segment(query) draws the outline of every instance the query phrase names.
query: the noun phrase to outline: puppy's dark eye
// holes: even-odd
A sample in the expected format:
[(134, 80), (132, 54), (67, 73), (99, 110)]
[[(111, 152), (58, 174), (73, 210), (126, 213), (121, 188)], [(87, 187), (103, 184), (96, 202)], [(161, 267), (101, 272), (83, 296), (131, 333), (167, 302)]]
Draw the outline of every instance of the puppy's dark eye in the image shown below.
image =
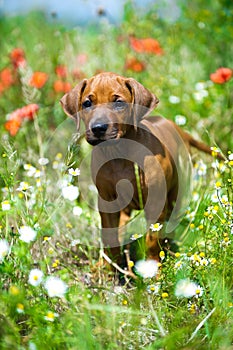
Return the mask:
[(89, 100), (87, 100), (83, 102), (82, 105), (82, 106), (84, 109), (89, 108), (92, 106), (92, 102)]
[(124, 101), (118, 100), (114, 102), (114, 108), (117, 109), (124, 109), (126, 105), (126, 103)]

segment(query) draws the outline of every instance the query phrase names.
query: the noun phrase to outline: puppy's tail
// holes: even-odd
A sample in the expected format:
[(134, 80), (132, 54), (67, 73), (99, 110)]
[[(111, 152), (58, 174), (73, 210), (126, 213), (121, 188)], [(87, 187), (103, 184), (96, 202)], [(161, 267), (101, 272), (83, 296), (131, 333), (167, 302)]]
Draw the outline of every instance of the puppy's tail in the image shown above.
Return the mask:
[[(212, 155), (214, 154), (214, 150), (212, 150), (209, 146), (204, 143), (193, 138), (191, 135), (187, 134), (188, 136), (188, 141), (189, 145), (199, 150), (208, 154)], [(226, 160), (220, 152), (216, 152), (216, 157), (221, 160)]]

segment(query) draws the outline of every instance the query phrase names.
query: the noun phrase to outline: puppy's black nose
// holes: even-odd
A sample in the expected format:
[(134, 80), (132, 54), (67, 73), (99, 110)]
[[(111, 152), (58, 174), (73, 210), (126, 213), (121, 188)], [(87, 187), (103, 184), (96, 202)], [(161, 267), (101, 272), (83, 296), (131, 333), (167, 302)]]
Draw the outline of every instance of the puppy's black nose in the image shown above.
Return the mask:
[(91, 129), (95, 137), (100, 138), (102, 136), (104, 136), (107, 130), (108, 126), (108, 124), (96, 123), (92, 125)]

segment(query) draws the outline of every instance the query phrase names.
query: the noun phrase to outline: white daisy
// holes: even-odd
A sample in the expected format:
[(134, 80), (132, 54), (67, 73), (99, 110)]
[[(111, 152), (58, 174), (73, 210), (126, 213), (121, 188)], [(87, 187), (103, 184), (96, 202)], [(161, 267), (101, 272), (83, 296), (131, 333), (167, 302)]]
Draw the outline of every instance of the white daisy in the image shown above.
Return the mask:
[(197, 286), (197, 287), (195, 291), (195, 297), (197, 298), (203, 295), (203, 288), (198, 285)]
[(219, 202), (219, 199), (218, 194), (219, 193), (215, 192), (211, 195), (211, 200), (214, 204), (215, 203)]
[(163, 226), (163, 225), (159, 223), (154, 223), (156, 224), (151, 224), (150, 226), (150, 230), (154, 232), (157, 232), (161, 230)]
[(32, 187), (33, 186), (30, 186), (28, 182), (22, 181), (24, 182), (20, 182), (20, 184), (18, 188), (17, 187), (17, 191), (26, 191)]
[(43, 174), (43, 172), (37, 169), (36, 170), (34, 174), (34, 177), (37, 179), (41, 177)]
[(2, 206), (2, 210), (5, 211), (9, 211), (11, 208), (10, 202), (6, 200), (7, 201), (3, 201), (1, 204)]
[(62, 189), (62, 188), (67, 187), (70, 183), (72, 177), (69, 175), (65, 176), (61, 179), (59, 181), (58, 179), (57, 185), (58, 187)]
[(66, 165), (62, 162), (60, 162), (56, 160), (54, 162), (53, 160), (52, 167), (52, 168), (58, 170), (62, 170), (65, 166)]
[(129, 238), (134, 241), (142, 237), (144, 235), (136, 233), (134, 234)]
[(135, 263), (135, 269), (136, 271), (141, 277), (146, 278), (151, 278), (157, 275), (158, 269), (158, 262), (157, 262), (154, 260), (140, 260)]
[(158, 283), (151, 285), (147, 286), (147, 292), (150, 294), (158, 294), (160, 287), (160, 283)]
[(33, 177), (36, 171), (36, 168), (30, 164), (24, 164), (23, 168), (24, 166), (24, 168), (27, 172), (27, 176), (29, 177)]
[(38, 269), (32, 269), (29, 274), (28, 283), (29, 283), (34, 286), (36, 287), (37, 286), (42, 282), (43, 276), (44, 275), (42, 271)]
[(56, 317), (60, 316), (56, 313), (54, 313), (50, 311), (48, 311), (48, 312), (44, 318), (45, 320), (50, 322), (54, 322), (55, 318)]
[(80, 175), (80, 170), (81, 169), (77, 168), (76, 169), (70, 168), (68, 171), (70, 175), (75, 176), (76, 176)]
[(49, 163), (49, 159), (47, 158), (40, 158), (38, 161), (39, 164), (43, 166), (48, 164)]
[(175, 119), (175, 123), (180, 126), (185, 125), (186, 123), (186, 117), (182, 115), (176, 115), (174, 119)]
[(206, 82), (199, 82), (195, 84), (195, 89), (198, 91), (204, 90), (207, 86)]
[(34, 230), (29, 226), (22, 226), (19, 230), (19, 239), (27, 243), (28, 243), (35, 240), (37, 234), (35, 230)]
[(78, 239), (74, 240), (72, 240), (70, 245), (72, 246), (70, 247), (75, 247), (75, 246), (80, 244), (80, 240)]
[(69, 185), (70, 186), (63, 187), (62, 190), (62, 194), (64, 198), (69, 200), (72, 201), (78, 198), (79, 194), (79, 190), (77, 186)]
[(208, 96), (209, 94), (207, 90), (203, 89), (204, 90), (200, 90), (193, 93), (193, 95), (194, 99), (198, 102), (202, 102), (204, 98)]
[(9, 252), (10, 251), (10, 247), (8, 243), (5, 239), (1, 239), (0, 242), (0, 263), (2, 262), (5, 257)]
[(228, 196), (226, 195), (222, 195), (221, 199), (221, 203), (224, 205), (227, 205), (229, 202)]
[(200, 197), (199, 193), (194, 191), (192, 194), (192, 197), (193, 201), (196, 201), (194, 202), (198, 201), (199, 197)]
[(61, 278), (51, 276), (47, 278), (45, 283), (44, 286), (47, 291), (49, 297), (60, 297), (60, 298), (64, 297), (65, 293), (66, 293), (68, 288), (67, 284), (60, 279)]
[(200, 265), (203, 266), (207, 266), (209, 264), (209, 260), (205, 258), (202, 258), (200, 262)]
[(189, 298), (194, 296), (198, 294), (198, 293), (202, 288), (197, 284), (189, 279), (182, 279), (177, 282), (175, 289), (175, 295), (178, 297), (182, 297)]
[(183, 263), (180, 259), (180, 261), (177, 261), (174, 266), (175, 269), (178, 270), (182, 269), (183, 265)]
[(18, 303), (16, 307), (16, 311), (20, 314), (23, 314), (24, 312), (24, 305), (20, 303)]
[(180, 103), (180, 98), (177, 96), (172, 95), (170, 96), (169, 97), (169, 102), (173, 104), (177, 104)]
[(194, 165), (194, 169), (195, 169), (198, 176), (202, 176), (206, 175), (207, 169), (207, 167), (205, 163), (201, 160), (199, 161)]
[(81, 207), (77, 206), (76, 206), (74, 207), (73, 208), (73, 215), (78, 216), (80, 216), (82, 214), (83, 210)]

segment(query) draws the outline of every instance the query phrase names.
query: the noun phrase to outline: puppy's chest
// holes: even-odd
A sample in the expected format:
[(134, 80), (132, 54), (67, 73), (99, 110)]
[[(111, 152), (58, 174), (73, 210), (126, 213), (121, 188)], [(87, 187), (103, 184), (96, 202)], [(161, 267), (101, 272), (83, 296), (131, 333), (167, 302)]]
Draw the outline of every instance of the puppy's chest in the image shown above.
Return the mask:
[(106, 163), (102, 165), (97, 173), (97, 185), (101, 186), (102, 185), (106, 183), (111, 184), (115, 187), (119, 181), (123, 180), (127, 180), (131, 182), (133, 185), (136, 184), (135, 171), (134, 167), (134, 163), (130, 161), (122, 159), (116, 159), (108, 161)]

